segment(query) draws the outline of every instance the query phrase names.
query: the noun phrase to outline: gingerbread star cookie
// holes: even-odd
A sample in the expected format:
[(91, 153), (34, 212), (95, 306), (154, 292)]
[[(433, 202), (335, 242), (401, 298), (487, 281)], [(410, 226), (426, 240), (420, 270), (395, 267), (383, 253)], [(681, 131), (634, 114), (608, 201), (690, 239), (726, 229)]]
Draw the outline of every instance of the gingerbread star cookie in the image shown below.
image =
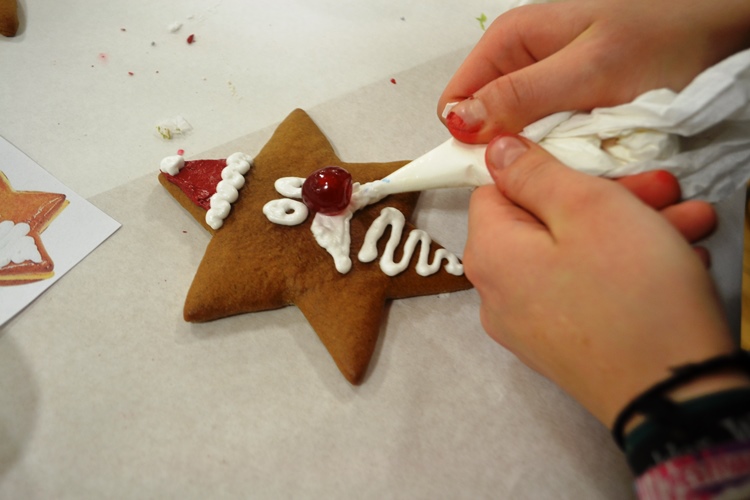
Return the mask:
[(0, 170), (0, 286), (20, 285), (53, 277), (54, 264), (43, 245), (41, 234), (53, 220), (69, 203), (64, 194), (30, 191), (15, 191), (4, 173)]
[(8, 37), (14, 37), (17, 32), (19, 24), (17, 0), (0, 0), (0, 35)]
[(255, 159), (238, 152), (226, 159), (186, 161), (179, 156), (164, 160), (158, 180), (180, 204), (213, 235), (187, 294), (183, 317), (190, 322), (210, 321), (233, 315), (296, 305), (303, 313), (346, 378), (353, 384), (361, 383), (373, 353), (381, 327), (386, 300), (463, 290), (471, 287), (457, 258), (435, 243), (409, 223), (419, 193), (393, 195), (346, 212), (344, 217), (309, 213), (299, 200), (302, 181), (322, 167), (337, 166), (350, 173), (355, 187), (383, 178), (407, 162), (347, 163), (338, 159), (329, 141), (304, 111), (295, 109), (280, 125)]

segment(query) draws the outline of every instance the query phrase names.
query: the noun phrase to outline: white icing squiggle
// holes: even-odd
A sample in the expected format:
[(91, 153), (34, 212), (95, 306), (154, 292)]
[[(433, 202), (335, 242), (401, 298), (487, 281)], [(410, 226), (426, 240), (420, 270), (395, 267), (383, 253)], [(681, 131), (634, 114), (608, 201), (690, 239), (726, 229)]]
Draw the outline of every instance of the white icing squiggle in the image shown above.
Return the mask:
[(231, 204), (235, 202), (239, 195), (239, 189), (243, 187), (245, 183), (245, 179), (244, 175), (250, 170), (253, 161), (252, 157), (246, 154), (237, 152), (231, 155), (227, 159), (227, 165), (221, 172), (222, 181), (217, 184), (216, 193), (210, 197), (210, 207), (206, 214), (206, 223), (215, 230), (219, 229), (223, 224), (224, 220), (228, 215), (231, 209)]
[(404, 245), (402, 258), (400, 262), (394, 262), (394, 253), (401, 239), (406, 221), (404, 215), (399, 211), (391, 207), (386, 207), (381, 212), (380, 216), (375, 220), (367, 231), (363, 245), (358, 255), (360, 262), (371, 262), (377, 258), (377, 243), (389, 225), (391, 226), (391, 232), (383, 254), (380, 260), (380, 269), (389, 276), (394, 276), (404, 271), (408, 266), (414, 254), (416, 246), (420, 243), (420, 250), (416, 267), (416, 272), (422, 276), (429, 276), (439, 271), (443, 260), (447, 261), (445, 269), (448, 273), (459, 276), (463, 274), (463, 267), (456, 255), (442, 248), (436, 250), (432, 263), (429, 262), (430, 248), (432, 241), (428, 233), (419, 229), (412, 229)]
[(42, 263), (42, 258), (33, 238), (28, 235), (30, 228), (29, 224), (25, 223), (21, 223), (15, 224), (11, 221), (0, 221), (0, 268), (6, 266), (11, 262), (18, 264), (27, 261), (38, 263)]
[(271, 222), (282, 225), (292, 226), (301, 224), (307, 217), (309, 213), (307, 206), (304, 203), (286, 198), (273, 200), (265, 204), (262, 211)]

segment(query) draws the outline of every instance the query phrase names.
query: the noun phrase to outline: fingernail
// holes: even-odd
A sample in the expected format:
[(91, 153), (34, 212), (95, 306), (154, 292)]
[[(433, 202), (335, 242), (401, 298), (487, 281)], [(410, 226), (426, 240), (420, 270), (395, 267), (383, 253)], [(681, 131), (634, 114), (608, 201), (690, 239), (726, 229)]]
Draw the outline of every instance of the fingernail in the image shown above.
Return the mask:
[(487, 163), (489, 167), (496, 170), (500, 170), (509, 166), (528, 150), (528, 146), (515, 136), (508, 135), (498, 137), (492, 140), (488, 145), (485, 157)]
[(475, 133), (479, 131), (485, 123), (487, 116), (487, 112), (481, 100), (470, 98), (454, 105), (446, 117), (446, 124), (450, 131), (454, 135), (458, 134), (462, 135)]

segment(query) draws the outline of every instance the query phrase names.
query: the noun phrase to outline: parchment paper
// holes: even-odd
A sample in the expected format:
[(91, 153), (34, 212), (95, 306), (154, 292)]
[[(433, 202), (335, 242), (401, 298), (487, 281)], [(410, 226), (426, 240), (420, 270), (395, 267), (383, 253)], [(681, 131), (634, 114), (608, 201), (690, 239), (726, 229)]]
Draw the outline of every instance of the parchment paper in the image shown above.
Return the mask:
[[(0, 332), (0, 498), (510, 498), (631, 499), (631, 475), (606, 430), (563, 392), (519, 362), (482, 332), (478, 317), (478, 299), (475, 291), (395, 301), (391, 304), (371, 369), (363, 385), (354, 388), (344, 379), (297, 308), (243, 315), (200, 325), (182, 321), (183, 299), (210, 237), (165, 191), (155, 179), (160, 158), (153, 158), (153, 173), (93, 198), (95, 204), (122, 223), (122, 229)], [(307, 110), (336, 147), (342, 159), (373, 161), (415, 158), (448, 138), (434, 116), (436, 97), (467, 51), (461, 51), (395, 76), (398, 85), (380, 81), (346, 96)], [(416, 223), (448, 248), (461, 254), (465, 238), (468, 189), (423, 194)], [(239, 150), (254, 154), (272, 134), (270, 127), (194, 157), (217, 157)]]

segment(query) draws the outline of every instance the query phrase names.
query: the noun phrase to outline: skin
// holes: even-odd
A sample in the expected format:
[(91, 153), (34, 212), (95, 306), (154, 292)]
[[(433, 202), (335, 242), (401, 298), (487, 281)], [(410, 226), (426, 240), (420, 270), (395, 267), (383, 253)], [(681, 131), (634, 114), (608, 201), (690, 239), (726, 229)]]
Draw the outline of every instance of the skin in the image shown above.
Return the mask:
[[(437, 112), (441, 115), (448, 102), (461, 102), (463, 106), (479, 108), (479, 112), (461, 113), (461, 105), (455, 109), (454, 120), (442, 118), (455, 138), (470, 143), (486, 143), (501, 132), (517, 133), (530, 123), (558, 111), (583, 110), (626, 103), (647, 90), (667, 87), (679, 92), (700, 72), (735, 52), (750, 46), (750, 3), (745, 0), (720, 0), (713, 2), (697, 0), (571, 0), (546, 4), (524, 6), (508, 11), (493, 22), (449, 82), (439, 100)], [(470, 97), (478, 102), (471, 105), (465, 100)]]
[[(583, 110), (626, 103), (646, 91), (657, 88), (683, 89), (699, 72), (750, 45), (750, 3), (746, 0), (572, 0), (515, 8), (495, 20), (449, 82), (438, 103), (438, 112), (454, 138), (470, 143), (490, 143), (486, 159), (496, 185), (475, 189), (469, 210), (469, 234), (464, 259), (466, 273), (480, 294), (482, 323), (489, 335), (533, 368), (560, 385), (609, 427), (620, 410), (634, 397), (671, 374), (670, 368), (690, 362), (697, 362), (735, 349), (711, 280), (707, 272), (708, 254), (691, 246), (713, 230), (717, 221), (712, 207), (704, 202), (680, 202), (679, 186), (667, 173), (654, 172), (612, 181), (588, 176), (563, 166), (542, 149), (514, 135), (530, 123), (558, 111)], [(669, 396), (681, 401), (717, 390), (750, 384), (744, 375), (728, 372), (704, 378), (673, 391)], [(442, 116), (447, 103), (458, 102), (451, 112)]]
[[(496, 185), (478, 188), (472, 197), (469, 215), (469, 236), (464, 255), (465, 272), (480, 294), (482, 324), (491, 337), (517, 355), (525, 363), (561, 386), (607, 426), (611, 426), (618, 412), (634, 397), (670, 374), (670, 368), (732, 351), (734, 347), (712, 282), (701, 259), (688, 243), (710, 231), (715, 223), (710, 205), (700, 202), (670, 203), (670, 188), (654, 188), (654, 172), (615, 182), (583, 174), (561, 164), (539, 147), (515, 136), (504, 136), (490, 144), (486, 158)], [(672, 395), (681, 400), (713, 390), (750, 383), (742, 375), (722, 374), (688, 386)], [(684, 226), (682, 219), (688, 217), (695, 221)]]

